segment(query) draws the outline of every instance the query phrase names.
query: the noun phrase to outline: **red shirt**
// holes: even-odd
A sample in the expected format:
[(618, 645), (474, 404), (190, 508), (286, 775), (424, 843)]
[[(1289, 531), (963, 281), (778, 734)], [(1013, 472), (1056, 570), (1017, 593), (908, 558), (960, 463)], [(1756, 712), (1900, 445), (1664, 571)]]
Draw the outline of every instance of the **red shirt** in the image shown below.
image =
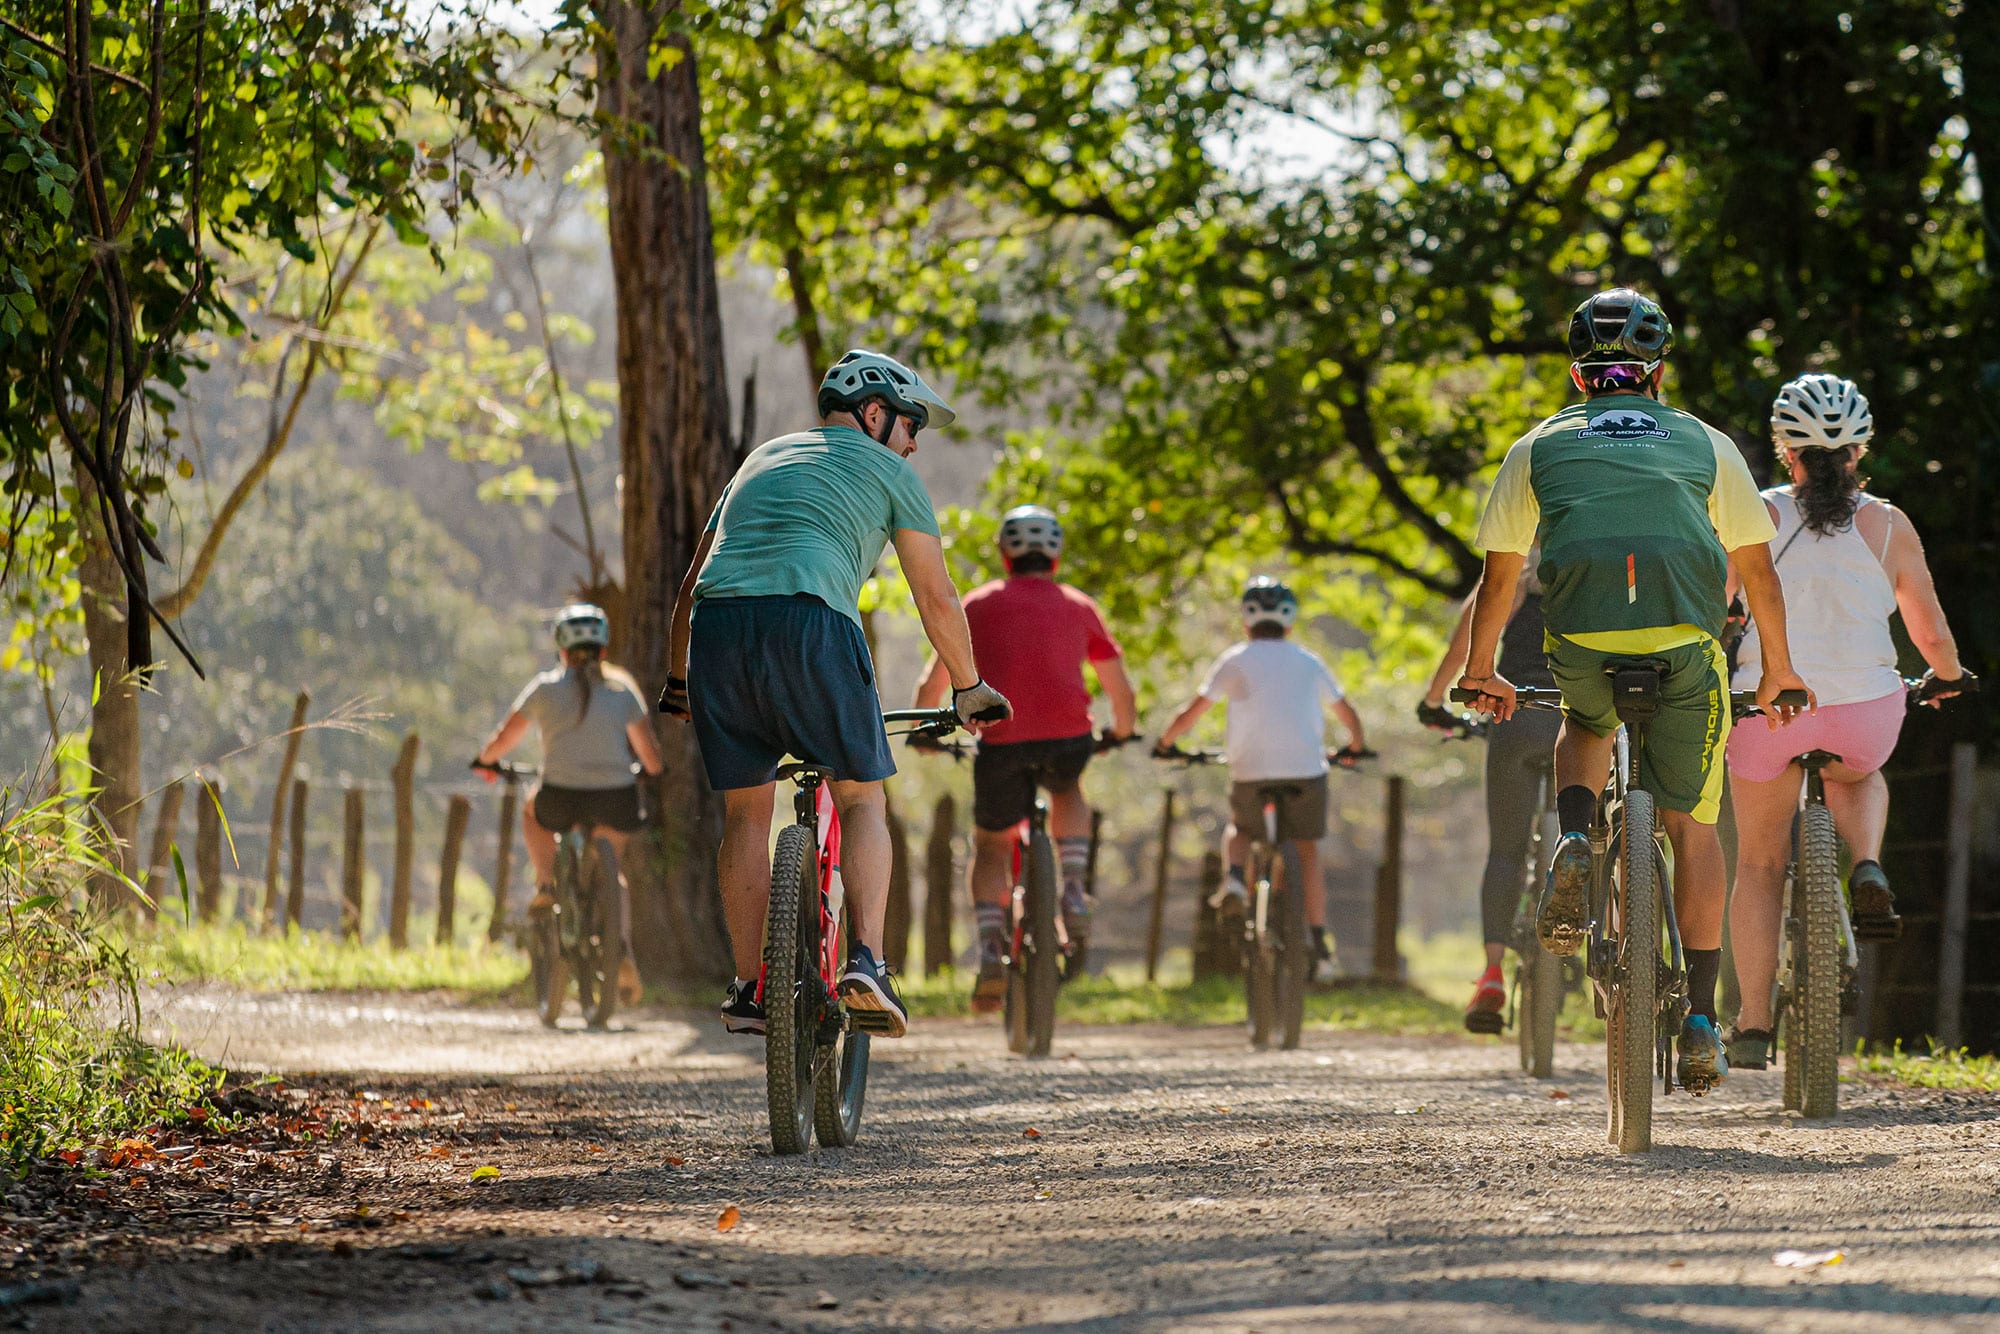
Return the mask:
[(1095, 602), (1084, 593), (1045, 577), (1023, 576), (986, 583), (963, 598), (977, 665), (984, 680), (1008, 698), (1014, 710), (1011, 720), (987, 727), (983, 739), (998, 744), (1076, 737), (1091, 733), (1090, 693), (1084, 681), (1083, 664), (1121, 656)]

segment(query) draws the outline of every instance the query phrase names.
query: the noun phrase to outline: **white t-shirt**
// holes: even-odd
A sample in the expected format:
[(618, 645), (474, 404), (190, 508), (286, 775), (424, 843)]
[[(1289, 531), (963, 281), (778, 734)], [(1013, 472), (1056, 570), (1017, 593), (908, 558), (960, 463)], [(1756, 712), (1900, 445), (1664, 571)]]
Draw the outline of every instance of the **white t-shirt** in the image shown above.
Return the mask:
[(1246, 782), (1314, 777), (1328, 772), (1324, 742), (1324, 707), (1343, 698), (1343, 691), (1321, 659), (1286, 638), (1242, 641), (1224, 652), (1211, 667), (1198, 692), (1207, 699), (1228, 701), (1225, 753), (1233, 781)]

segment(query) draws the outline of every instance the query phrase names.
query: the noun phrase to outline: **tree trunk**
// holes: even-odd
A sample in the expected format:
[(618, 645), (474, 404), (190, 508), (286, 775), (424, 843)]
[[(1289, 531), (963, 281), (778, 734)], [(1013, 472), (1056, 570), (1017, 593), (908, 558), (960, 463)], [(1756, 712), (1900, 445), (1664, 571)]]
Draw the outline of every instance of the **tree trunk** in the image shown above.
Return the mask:
[[(87, 475), (79, 470), (75, 475), (79, 493), (78, 510), (88, 534), (80, 575), (85, 632), (94, 689), (88, 755), (97, 791), (92, 800), (94, 826), (106, 837), (105, 856), (129, 877), (136, 872), (135, 850), (141, 804), (139, 698), (128, 658), (126, 581), (98, 518), (96, 491)], [(100, 875), (92, 881), (92, 898), (103, 908), (123, 906), (125, 898), (117, 893), (117, 881)]]
[[(595, 9), (607, 31), (598, 91), (600, 108), (608, 118), (605, 169), (617, 316), (624, 579), (612, 649), (652, 699), (665, 682), (672, 600), (726, 478), (731, 454), (719, 303), (705, 177), (695, 59), (685, 36), (660, 32), (661, 20), (637, 4), (600, 0)], [(690, 729), (669, 722), (662, 732), (666, 773), (659, 786), (652, 857), (634, 859), (634, 952), (648, 978), (726, 979), (730, 961), (715, 875), (722, 803), (706, 784)], [(648, 78), (649, 55), (656, 44), (679, 53)]]

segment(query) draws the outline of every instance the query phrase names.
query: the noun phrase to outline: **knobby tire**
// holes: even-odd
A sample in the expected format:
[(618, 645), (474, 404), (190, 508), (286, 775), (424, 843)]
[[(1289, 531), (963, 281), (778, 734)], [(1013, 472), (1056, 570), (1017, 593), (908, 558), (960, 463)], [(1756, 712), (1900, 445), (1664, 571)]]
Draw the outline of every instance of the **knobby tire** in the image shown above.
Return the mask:
[(1024, 991), (1027, 1044), (1025, 1054), (1031, 1057), (1048, 1056), (1052, 1042), (1057, 994), (1061, 981), (1062, 954), (1057, 933), (1057, 905), (1060, 888), (1053, 842), (1044, 831), (1031, 833), (1026, 865), (1025, 926), (1026, 958), (1024, 972)]
[(1284, 889), (1279, 904), (1277, 966), (1273, 984), (1274, 1019), (1282, 1050), (1296, 1050), (1301, 1038), (1307, 985), (1311, 968), (1311, 947), (1306, 915), (1302, 863), (1296, 847), (1287, 841), (1280, 852)]
[(1617, 889), (1617, 960), (1606, 1028), (1607, 1043), (1608, 1139), (1621, 1153), (1647, 1152), (1651, 1146), (1652, 1083), (1658, 1040), (1657, 986), (1661, 944), (1659, 861), (1655, 849), (1656, 814), (1652, 794), (1636, 788), (1626, 793)]
[[(851, 1028), (836, 1034), (832, 1042), (819, 1045), (814, 1053), (814, 1129), (822, 1148), (849, 1147), (858, 1137), (867, 1085), (870, 1050), (870, 1035)], [(834, 926), (844, 946), (851, 942), (852, 920), (845, 918)], [(835, 956), (845, 958), (850, 951), (843, 947)]]
[(1840, 919), (1837, 836), (1831, 812), (1823, 806), (1807, 805), (1797, 816), (1795, 908), (1803, 924), (1803, 947), (1796, 960), (1793, 990), (1793, 1021), (1786, 1061), (1797, 1065), (1800, 1085), (1798, 1109), (1806, 1119), (1828, 1119), (1837, 1113), (1842, 945)]
[(822, 985), (818, 968), (817, 854), (811, 833), (804, 825), (793, 825), (781, 830), (773, 860), (764, 956), (764, 998), (766, 1014), (766, 1084), (773, 1150), (781, 1155), (806, 1152), (813, 1132), (814, 1100), (813, 1059)]
[[(1553, 1071), (1553, 1052), (1564, 993), (1562, 961), (1542, 948), (1530, 924), (1518, 944), (1519, 1013), (1516, 1020), (1522, 1069), (1536, 1079), (1551, 1078)], [(1559, 836), (1559, 827), (1552, 811), (1543, 819), (1540, 839), (1535, 843), (1527, 881), (1530, 891), (1530, 904), (1538, 900), (1535, 891), (1548, 873), (1546, 862)]]
[(593, 1029), (607, 1026), (616, 1008), (618, 971), (624, 952), (618, 859), (609, 841), (596, 837), (583, 862), (587, 877), (586, 950), (593, 994), (585, 1010), (586, 1021)]

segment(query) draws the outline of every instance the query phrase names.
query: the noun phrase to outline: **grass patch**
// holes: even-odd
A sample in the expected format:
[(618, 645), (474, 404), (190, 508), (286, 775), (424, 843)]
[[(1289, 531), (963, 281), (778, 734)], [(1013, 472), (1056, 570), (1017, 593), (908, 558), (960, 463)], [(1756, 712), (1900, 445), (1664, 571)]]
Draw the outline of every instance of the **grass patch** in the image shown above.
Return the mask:
[(512, 990), (528, 976), (527, 958), (506, 944), (425, 945), (397, 952), (381, 941), (361, 943), (289, 928), (284, 935), (252, 934), (240, 923), (174, 927), (163, 923), (155, 933), (134, 935), (129, 945), (141, 978), (174, 982), (215, 981), (250, 990), (409, 991), (442, 989), (473, 995), (494, 995)]
[(103, 858), (78, 808), (56, 798), (22, 809), (9, 809), (8, 793), (0, 789), (0, 1168), (15, 1167), (54, 1151), (179, 1117), (218, 1086), (223, 1072), (182, 1051), (152, 1047), (138, 1037), (139, 1003), (132, 960), (88, 898), (85, 887), (94, 876), (109, 895), (122, 896), (132, 888)]
[(1966, 1049), (1947, 1050), (1935, 1047), (1927, 1054), (1905, 1052), (1898, 1041), (1891, 1050), (1857, 1051), (1856, 1069), (1859, 1074), (1913, 1087), (1958, 1091), (2000, 1092), (2000, 1057), (1969, 1055)]
[[(1058, 1022), (1103, 1024), (1156, 1023), (1182, 1026), (1243, 1025), (1246, 1021), (1246, 1005), (1240, 981), (1215, 977), (1198, 983), (1160, 984), (1114, 968), (1108, 976), (1083, 978), (1062, 988), (1058, 1004)], [(1310, 1029), (1415, 1034), (1462, 1032), (1457, 1011), (1414, 989), (1363, 985), (1309, 993), (1305, 1021)], [(913, 1015), (924, 1017), (963, 1017), (970, 1014), (970, 975), (949, 972), (932, 978), (904, 978), (901, 992)]]

